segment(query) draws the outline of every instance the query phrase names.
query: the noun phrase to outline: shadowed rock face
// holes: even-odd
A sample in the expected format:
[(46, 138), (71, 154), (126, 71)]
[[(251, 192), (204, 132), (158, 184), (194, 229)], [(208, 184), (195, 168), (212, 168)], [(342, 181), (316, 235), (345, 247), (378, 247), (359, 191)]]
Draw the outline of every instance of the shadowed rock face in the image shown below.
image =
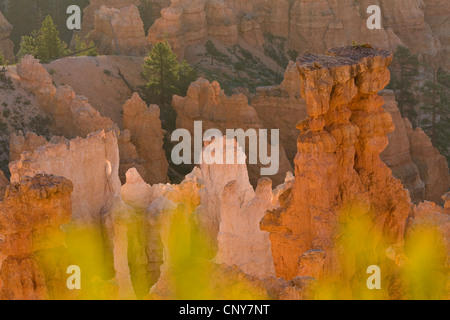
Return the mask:
[[(380, 159), (379, 155), (388, 144), (386, 134), (394, 130), (391, 116), (383, 110), (384, 100), (376, 94), (387, 85), (390, 79), (388, 68), (393, 56), (387, 51), (368, 48), (345, 47), (330, 50), (328, 56), (308, 54), (299, 57), (297, 63), (302, 82), (301, 89), (309, 118), (297, 125), (301, 132), (297, 142), (298, 153), (295, 159), (295, 183), (280, 208), (267, 213), (261, 222), (261, 229), (269, 231), (277, 276), (288, 278), (305, 275), (318, 276), (337, 269), (335, 238), (339, 237), (338, 222), (345, 206), (357, 206), (360, 215), (367, 218), (373, 228), (380, 231), (388, 242), (395, 243), (402, 240), (407, 217), (410, 213), (410, 198), (399, 181), (393, 178), (390, 170)], [(308, 265), (313, 267), (313, 272), (302, 267), (302, 260), (308, 260)]]
[[(26, 299), (75, 298), (65, 286), (65, 271), (68, 265), (64, 249), (61, 251), (65, 237), (59, 226), (69, 222), (71, 218), (71, 193), (73, 189), (72, 183), (67, 179), (50, 175), (37, 175), (32, 178), (27, 178), (19, 183), (13, 183), (7, 187), (4, 201), (0, 203), (0, 232), (1, 236), (0, 247), (0, 299)], [(56, 251), (60, 255), (56, 266), (48, 264), (48, 258), (55, 254)]]
[[(174, 96), (172, 100), (172, 105), (177, 113), (177, 128), (182, 128), (187, 129), (193, 137), (195, 132), (194, 127), (195, 121), (201, 121), (203, 131), (210, 129), (218, 129), (225, 135), (227, 129), (241, 129), (245, 131), (249, 129), (255, 129), (259, 136), (259, 130), (264, 128), (262, 121), (259, 118), (254, 108), (248, 104), (248, 100), (246, 96), (242, 94), (236, 94), (228, 97), (220, 87), (219, 83), (215, 81), (211, 83), (205, 79), (201, 78), (191, 84), (185, 97)], [(284, 146), (280, 142), (279, 159), (279, 170), (275, 175), (269, 176), (275, 185), (283, 183), (286, 173), (291, 170), (291, 166), (287, 158), (284, 150)], [(249, 175), (252, 185), (256, 186), (258, 181), (261, 176), (261, 167), (268, 167), (259, 160), (257, 164), (248, 164)], [(245, 151), (248, 156), (249, 153), (248, 142)], [(271, 134), (269, 131), (269, 139)]]
[(147, 107), (146, 103), (141, 99), (137, 93), (134, 93), (132, 97), (125, 103), (123, 116), (124, 128), (130, 130), (131, 142), (135, 145), (140, 157), (146, 162), (142, 164), (146, 171), (142, 176), (146, 182), (152, 184), (169, 182), (167, 176), (168, 164), (163, 147), (163, 132), (160, 117), (160, 108), (156, 105), (151, 105)]
[(5, 176), (3, 172), (3, 171), (0, 170), (0, 201), (3, 200), (4, 195), (6, 188), (9, 183), (8, 179)]
[(14, 59), (14, 57), (13, 48), (14, 46), (11, 40), (8, 38), (13, 28), (12, 26), (6, 19), (0, 11), (0, 49), (3, 53), (4, 56), (7, 61), (11, 61), (11, 63)]

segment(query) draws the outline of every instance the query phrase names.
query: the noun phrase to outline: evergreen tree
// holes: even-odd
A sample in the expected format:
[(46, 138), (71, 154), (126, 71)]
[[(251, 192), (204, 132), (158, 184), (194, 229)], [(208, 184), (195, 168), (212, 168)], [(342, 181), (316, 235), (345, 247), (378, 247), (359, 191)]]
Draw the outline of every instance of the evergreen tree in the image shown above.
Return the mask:
[(183, 96), (185, 95), (191, 83), (196, 81), (197, 80), (199, 76), (198, 72), (189, 65), (186, 60), (183, 60), (181, 64), (179, 65), (179, 69), (178, 73), (179, 75), (179, 79), (177, 87), (177, 94)]
[(426, 81), (421, 90), (424, 94), (425, 102), (421, 109), (427, 117), (422, 120), (421, 124), (423, 128), (431, 138), (433, 145), (439, 149), (440, 153), (444, 155), (450, 162), (450, 93), (450, 89), (446, 84), (450, 84), (450, 74), (440, 71), (435, 71), (433, 81)]
[(57, 29), (52, 20), (51, 16), (47, 16), (42, 24), (38, 37), (37, 42), (37, 57), (45, 62), (53, 60), (63, 56), (67, 53), (66, 45), (59, 37), (59, 33)]
[(158, 103), (165, 105), (169, 105), (173, 94), (177, 91), (176, 87), (179, 80), (179, 66), (176, 55), (172, 50), (166, 39), (153, 46), (144, 62), (143, 71), (144, 76), (148, 82), (146, 87), (150, 90), (150, 94), (158, 100)]
[(407, 117), (414, 122), (417, 115), (413, 107), (417, 104), (417, 102), (413, 95), (412, 88), (414, 77), (418, 75), (418, 68), (419, 64), (417, 56), (412, 54), (408, 48), (399, 45), (394, 55), (394, 68), (398, 68), (398, 72), (393, 72), (390, 86), (388, 87), (396, 91), (396, 96), (400, 111), (403, 117)]
[(211, 40), (208, 40), (205, 45), (206, 52), (211, 58), (211, 65), (215, 64), (214, 63), (214, 58), (216, 58), (220, 56), (221, 55), (220, 51), (219, 51)]
[(47, 16), (44, 21), (39, 31), (33, 31), (31, 36), (23, 36), (21, 42), (18, 57), (20, 59), (27, 54), (33, 55), (34, 57), (46, 62), (62, 57), (67, 53), (67, 46), (59, 37), (59, 33), (50, 16)]
[(75, 43), (74, 54), (77, 56), (96, 56), (98, 55), (97, 48), (94, 42), (83, 39), (81, 39), (77, 34), (75, 37)]
[(37, 57), (37, 45), (38, 33), (35, 29), (30, 36), (23, 36), (20, 43), (20, 47), (19, 51), (17, 55), (17, 60), (20, 61), (25, 55), (29, 54), (35, 57)]

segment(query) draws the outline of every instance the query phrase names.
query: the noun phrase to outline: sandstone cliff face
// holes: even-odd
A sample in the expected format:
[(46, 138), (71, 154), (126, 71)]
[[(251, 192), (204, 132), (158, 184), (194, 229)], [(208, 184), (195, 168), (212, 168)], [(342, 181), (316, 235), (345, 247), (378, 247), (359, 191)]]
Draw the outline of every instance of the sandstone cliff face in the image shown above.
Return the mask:
[[(211, 83), (204, 79), (200, 79), (190, 85), (186, 97), (173, 96), (172, 105), (177, 113), (177, 128), (187, 129), (194, 137), (194, 121), (201, 121), (203, 130), (205, 131), (212, 128), (220, 130), (225, 135), (227, 129), (241, 129), (245, 130), (252, 129), (258, 130), (264, 127), (254, 108), (248, 104), (248, 100), (243, 94), (235, 95), (228, 97), (220, 87), (219, 83), (215, 81)], [(292, 170), (286, 156), (283, 146), (280, 143), (279, 160), (279, 169), (277, 174), (270, 177), (276, 186), (283, 182), (286, 172)], [(250, 179), (253, 185), (256, 185), (258, 180), (261, 176), (260, 171), (262, 165), (258, 160), (258, 164), (252, 164), (248, 165)], [(248, 145), (246, 149), (246, 153), (248, 156)]]
[[(130, 167), (137, 167), (143, 174), (146, 180), (152, 183), (168, 182), (167, 173), (168, 166), (163, 147), (163, 136), (158, 106), (153, 106), (148, 109), (139, 108), (144, 103), (136, 93), (125, 105), (124, 109), (125, 127), (130, 131), (120, 133), (115, 124), (110, 118), (102, 116), (99, 111), (93, 108), (86, 97), (76, 94), (70, 86), (63, 85), (55, 88), (49, 74), (38, 61), (30, 56), (26, 56), (17, 67), (17, 80), (19, 84), (39, 97), (39, 106), (54, 119), (53, 133), (71, 139), (78, 137), (86, 137), (91, 133), (100, 130), (107, 130), (114, 129), (119, 140), (121, 166), (120, 175), (124, 181), (125, 173)], [(18, 160), (22, 151), (18, 140), (14, 142), (10, 160)], [(33, 145), (42, 144), (42, 138), (38, 141), (31, 136), (26, 139), (26, 143)], [(14, 147), (20, 148), (15, 152)], [(24, 149), (32, 150), (29, 146)], [(136, 98), (140, 101), (135, 102)]]
[(108, 130), (115, 125), (111, 119), (104, 117), (90, 105), (86, 97), (76, 95), (72, 88), (68, 86), (55, 87), (52, 82), (52, 78), (45, 68), (40, 64), (38, 60), (27, 54), (17, 66), (17, 76), (18, 85), (28, 90), (37, 97), (40, 108), (46, 113), (54, 118), (55, 122), (54, 133), (70, 138), (78, 136), (86, 137), (89, 133), (102, 129)]
[(421, 128), (417, 128), (413, 130), (411, 125), (408, 120), (405, 120), (406, 128), (410, 143), (410, 151), (412, 159), (417, 166), (422, 180), (425, 184), (425, 199), (440, 204), (442, 203), (441, 197), (450, 188), (450, 175), (447, 161), (432, 144), (431, 140)]
[[(205, 10), (207, 21), (208, 34), (218, 40), (228, 45), (232, 45), (238, 43), (238, 25), (233, 11), (229, 8), (224, 0), (206, 0)], [(244, 25), (244, 32), (251, 40), (251, 36), (250, 34), (252, 29), (256, 29), (256, 26)], [(256, 36), (254, 41), (257, 41)]]
[(386, 134), (394, 130), (391, 117), (382, 109), (383, 99), (376, 94), (389, 83), (389, 72), (387, 68), (393, 56), (382, 50), (347, 47), (330, 50), (331, 57), (306, 54), (299, 58), (298, 65), (302, 80), (302, 95), (306, 101), (308, 119), (299, 124), (298, 152), (295, 159), (296, 175), (294, 186), (281, 208), (268, 212), (261, 222), (261, 229), (271, 233), (272, 252), (277, 276), (290, 279), (296, 276), (309, 276), (320, 277), (337, 269), (336, 252), (340, 250), (334, 240), (339, 236), (338, 225), (346, 206), (357, 204), (359, 215), (369, 220), (372, 229), (379, 230), (386, 242), (394, 243), (402, 241), (406, 222), (411, 210), (409, 196), (399, 181), (394, 179), (390, 170), (378, 157), (388, 143)]
[(32, 92), (37, 98), (41, 108), (45, 113), (50, 113), (52, 109), (52, 104), (51, 106), (52, 99), (56, 92), (56, 88), (52, 83), (52, 79), (48, 72), (43, 67), (38, 60), (29, 55), (26, 55), (17, 66), (17, 73), (22, 87)]
[(167, 37), (168, 40), (180, 60), (184, 57), (184, 51), (187, 46), (206, 40), (207, 36), (207, 25), (205, 9), (205, 0), (185, 1), (187, 0), (172, 0), (171, 6), (161, 10), (161, 16), (150, 28), (148, 36), (148, 41), (152, 44), (159, 42)]
[[(401, 180), (403, 185), (410, 193), (411, 198), (414, 203), (418, 203), (426, 199), (425, 194), (425, 185), (421, 178), (421, 175), (411, 156), (410, 142), (405, 123), (406, 120), (402, 118), (393, 92), (386, 90), (381, 95), (385, 101), (384, 109), (391, 114), (395, 128), (393, 132), (388, 134), (389, 143), (386, 149), (380, 155), (383, 162), (387, 164), (392, 171), (394, 177)], [(436, 191), (441, 192), (440, 187)]]
[[(389, 90), (384, 90), (381, 95), (385, 101), (384, 108), (392, 117), (395, 128), (393, 132), (388, 134), (389, 145), (381, 154), (381, 158), (392, 171), (395, 178), (400, 179), (404, 187), (409, 191), (413, 202), (418, 203), (425, 200), (441, 203), (440, 197), (448, 188), (448, 169), (443, 161), (443, 157), (437, 154), (435, 149), (430, 147), (429, 143), (416, 142), (417, 136), (412, 137), (409, 121), (401, 117), (393, 92)], [(282, 143), (285, 148), (288, 159), (292, 161), (297, 152), (296, 138), (299, 132), (295, 127), (298, 122), (307, 117), (305, 100), (301, 97), (300, 86), (300, 79), (295, 65), (292, 61), (287, 68), (283, 82), (277, 86), (258, 88), (256, 94), (252, 100), (252, 105), (258, 113), (258, 117), (263, 121), (265, 127), (279, 129)], [(423, 154), (417, 162), (412, 156), (413, 152)], [(277, 117), (273, 117), (273, 108), (277, 108)], [(418, 144), (423, 145), (424, 150), (420, 151)], [(422, 141), (427, 139), (422, 131)], [(416, 144), (415, 151), (412, 150), (412, 144)], [(430, 166), (434, 160), (438, 165)], [(433, 182), (426, 183), (425, 178)], [(419, 164), (427, 161), (427, 165)], [(442, 177), (438, 182), (438, 176)]]
[(123, 9), (121, 8), (132, 6), (130, 5), (139, 6), (141, 2), (140, 0), (90, 0), (90, 4), (84, 9), (83, 14), (83, 18), (81, 31), (84, 36), (90, 33), (94, 29), (95, 13), (98, 10), (103, 6), (107, 6), (110, 8)]
[[(71, 218), (71, 194), (73, 187), (72, 183), (66, 179), (61, 177), (42, 175), (37, 175), (32, 178), (27, 177), (21, 182), (8, 185), (4, 201), (0, 203), (0, 235), (2, 242), (0, 249), (0, 299), (7, 299), (11, 300), (24, 299), (75, 298), (65, 286), (65, 271), (68, 266), (66, 257), (61, 249), (64, 243), (64, 236), (59, 226), (68, 223)], [(57, 252), (60, 258), (52, 261), (48, 259)]]
[(134, 93), (130, 100), (127, 101), (123, 107), (124, 112), (123, 117), (124, 128), (130, 130), (131, 142), (135, 145), (140, 157), (146, 162), (142, 164), (146, 171), (141, 173), (144, 180), (151, 184), (162, 183), (168, 182), (167, 172), (168, 168), (168, 164), (163, 147), (163, 132), (160, 117), (160, 108), (156, 105), (151, 105), (147, 107), (146, 103), (141, 99), (137, 93)]
[(148, 49), (145, 35), (144, 26), (140, 16), (138, 8), (134, 4), (120, 9), (103, 6), (96, 10), (94, 16), (94, 29), (92, 36), (95, 41), (98, 45), (99, 51), (104, 54), (110, 54), (117, 53), (121, 55), (145, 55)]
[(450, 2), (443, 0), (424, 0), (425, 6), (424, 8), (425, 20), (431, 28), (433, 32), (433, 35), (439, 39), (441, 45), (442, 51), (440, 54), (440, 58), (442, 59), (444, 67), (447, 71), (450, 70), (450, 35), (447, 33), (450, 28), (450, 21), (448, 18), (448, 13), (450, 10)]
[(80, 57), (70, 57), (53, 61), (44, 66), (51, 75), (54, 83), (56, 87), (70, 86), (77, 94), (88, 98), (90, 104), (103, 116), (109, 118), (121, 128), (123, 127), (121, 110), (123, 105), (131, 96), (135, 88), (145, 85), (146, 81), (141, 76), (143, 57), (120, 56), (114, 55), (112, 56)]
[(244, 16), (241, 20), (239, 24), (239, 35), (244, 41), (253, 46), (261, 48), (264, 44), (264, 38), (261, 26), (258, 22), (253, 16), (249, 14)]
[[(122, 9), (122, 8), (131, 6), (132, 5), (138, 7), (142, 4), (141, 0), (90, 0), (90, 4), (84, 9), (83, 14), (83, 21), (81, 31), (82, 35), (86, 35), (90, 33), (94, 28), (95, 12), (101, 8), (104, 5), (110, 8)], [(151, 17), (146, 17), (147, 19), (151, 19), (155, 20), (160, 17), (160, 11), (164, 8), (170, 6), (172, 0), (149, 0), (152, 7)]]
[(225, 0), (228, 6), (234, 10), (237, 15), (241, 15), (250, 14), (254, 15), (255, 19), (261, 27), (263, 33), (268, 32), (276, 36), (286, 37), (289, 26), (289, 20), (290, 0), (284, 0), (275, 1), (265, 0), (253, 0), (249, 1), (229, 0)]
[[(234, 164), (229, 166), (219, 165), (202, 165), (202, 171), (205, 188), (201, 196), (201, 210), (199, 218), (212, 213), (214, 204), (220, 213), (215, 218), (219, 223), (217, 238), (218, 251), (214, 261), (231, 266), (236, 265), (245, 273), (260, 278), (265, 278), (275, 274), (268, 232), (259, 231), (259, 222), (267, 210), (271, 208), (272, 196), (272, 181), (267, 178), (260, 179), (255, 192), (249, 182), (247, 174), (238, 173), (229, 175), (241, 166), (246, 173), (245, 165)], [(242, 150), (236, 148), (236, 144), (233, 140), (219, 141), (212, 142), (225, 144), (227, 152), (233, 151), (244, 156)], [(212, 148), (211, 144), (205, 148)], [(237, 176), (242, 178), (236, 180)], [(242, 243), (247, 243), (243, 247)]]
[[(386, 1), (360, 1), (356, 3), (352, 1), (336, 2), (330, 2), (323, 0), (313, 2), (301, 0), (296, 0), (290, 11), (290, 23), (289, 42), (293, 48), (300, 51), (311, 50), (318, 53), (323, 52), (328, 48), (343, 43), (350, 43), (354, 40), (363, 43), (369, 43), (385, 49), (395, 50), (397, 45), (402, 44), (410, 48), (413, 52), (432, 55), (436, 54), (439, 47), (434, 38), (430, 28), (424, 19), (424, 13), (419, 1), (412, 0), (400, 2)], [(382, 30), (369, 30), (366, 26), (368, 15), (365, 10), (371, 5), (379, 5), (382, 11)]]
[[(305, 101), (301, 96), (300, 91), (300, 79), (298, 75), (298, 71), (295, 63), (291, 62), (288, 66), (285, 73), (283, 82), (279, 85), (270, 87), (263, 87), (257, 88), (256, 94), (252, 100), (252, 105), (257, 112), (259, 117), (263, 122), (266, 127), (280, 130), (280, 139), (285, 149), (288, 159), (293, 160), (297, 152), (297, 144), (298, 130), (296, 127), (297, 123), (307, 117)], [(276, 111), (276, 116), (273, 115)]]
[(8, 38), (13, 28), (11, 24), (8, 23), (8, 22), (1, 12), (0, 13), (0, 51), (2, 51), (4, 56), (7, 61), (12, 62), (14, 61), (14, 57), (13, 48), (14, 46), (11, 40)]
[[(99, 131), (91, 134), (85, 139), (77, 138), (73, 140), (61, 140), (47, 143), (35, 150), (26, 150), (17, 161), (10, 163), (11, 183), (21, 182), (27, 176), (33, 176), (38, 173), (54, 174), (65, 177), (73, 182), (75, 190), (72, 194), (73, 212), (73, 222), (101, 226), (101, 214), (110, 210), (114, 197), (120, 194), (120, 182), (118, 177), (119, 161), (117, 138), (114, 132)], [(28, 138), (24, 136), (21, 140)]]

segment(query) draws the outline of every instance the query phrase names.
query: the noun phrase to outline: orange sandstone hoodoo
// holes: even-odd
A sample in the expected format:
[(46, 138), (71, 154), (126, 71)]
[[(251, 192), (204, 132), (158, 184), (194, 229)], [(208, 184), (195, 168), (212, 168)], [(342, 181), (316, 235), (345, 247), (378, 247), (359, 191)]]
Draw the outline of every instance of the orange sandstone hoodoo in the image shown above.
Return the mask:
[(295, 160), (295, 184), (282, 195), (281, 207), (267, 213), (261, 221), (261, 229), (270, 232), (273, 256), (277, 276), (289, 279), (298, 276), (318, 277), (337, 272), (341, 251), (336, 240), (342, 235), (338, 223), (349, 207), (357, 207), (358, 216), (364, 218), (374, 233), (379, 235), (379, 239), (371, 240), (378, 243), (382, 240), (390, 244), (402, 241), (406, 222), (411, 210), (410, 197), (398, 180), (394, 179), (390, 170), (380, 159), (379, 154), (386, 148), (388, 141), (386, 134), (394, 130), (391, 116), (383, 110), (384, 100), (377, 93), (389, 83), (390, 77), (388, 67), (392, 60), (392, 54), (386, 51), (362, 46), (331, 49), (326, 56), (306, 53), (298, 58), (297, 64), (301, 79), (301, 93), (306, 102), (308, 118), (297, 125), (301, 132), (297, 142), (298, 151)]

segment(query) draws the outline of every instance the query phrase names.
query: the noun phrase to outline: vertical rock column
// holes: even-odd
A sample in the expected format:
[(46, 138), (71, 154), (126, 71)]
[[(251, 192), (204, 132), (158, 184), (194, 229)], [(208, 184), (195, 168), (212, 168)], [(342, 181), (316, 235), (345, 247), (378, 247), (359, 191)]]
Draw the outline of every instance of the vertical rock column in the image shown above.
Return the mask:
[(63, 248), (64, 236), (59, 226), (68, 223), (71, 218), (71, 193), (73, 189), (72, 183), (65, 178), (45, 175), (36, 175), (36, 176), (8, 186), (5, 195), (5, 200), (0, 203), (0, 300), (7, 299), (44, 299), (55, 298), (60, 299), (69, 298), (71, 294), (66, 287), (66, 270), (69, 265), (64, 263), (68, 261)]
[(410, 199), (400, 182), (394, 179), (390, 170), (380, 159), (379, 154), (388, 144), (386, 134), (393, 130), (392, 119), (382, 108), (384, 100), (376, 94), (388, 84), (390, 76), (387, 68), (393, 56), (387, 51), (357, 47), (331, 49), (328, 56), (306, 54), (300, 57), (297, 62), (302, 82), (301, 93), (306, 102), (308, 118), (297, 125), (301, 132), (297, 144), (298, 152), (295, 159), (295, 185), (283, 196), (285, 200), (280, 208), (267, 213), (261, 222), (261, 230), (269, 231), (277, 276), (290, 279), (296, 276), (308, 276), (319, 277), (325, 273), (331, 273), (338, 268), (339, 255), (336, 244), (340, 234), (339, 222), (349, 207), (357, 208), (358, 215), (368, 220), (371, 230), (393, 243), (402, 240), (406, 219), (410, 211)]

